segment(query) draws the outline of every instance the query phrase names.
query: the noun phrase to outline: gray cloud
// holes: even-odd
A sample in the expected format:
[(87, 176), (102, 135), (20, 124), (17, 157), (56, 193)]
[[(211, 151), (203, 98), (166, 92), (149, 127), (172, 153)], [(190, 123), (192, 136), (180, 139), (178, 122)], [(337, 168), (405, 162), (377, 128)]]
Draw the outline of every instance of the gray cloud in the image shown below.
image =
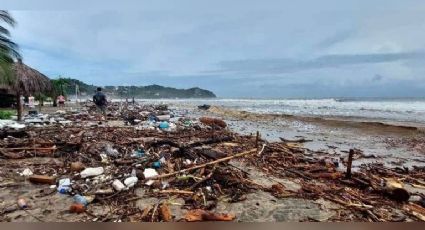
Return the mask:
[(353, 30), (349, 31), (344, 31), (337, 33), (332, 36), (326, 38), (319, 42), (315, 47), (321, 49), (325, 49), (330, 47), (334, 45), (342, 42), (346, 40), (351, 38), (353, 36), (354, 32)]
[(323, 56), (310, 60), (280, 59), (257, 59), (247, 60), (225, 61), (219, 62), (218, 65), (221, 69), (211, 72), (229, 72), (252, 73), (271, 73), (275, 74), (280, 73), (289, 73), (314, 69), (331, 68), (337, 68), (350, 65), (363, 64), (370, 64), (383, 63), (407, 60), (418, 60), (425, 61), (425, 52), (419, 51), (417, 52), (391, 53), (377, 54), (366, 54), (344, 55), (329, 55)]
[[(26, 3), (12, 9), (26, 9), (30, 11), (12, 11), (19, 25), (12, 31), (12, 36), (21, 47), (25, 62), (52, 77), (59, 75), (73, 77), (89, 83), (104, 85), (131, 84), (137, 85), (158, 84), (183, 88), (198, 86), (209, 89), (224, 97), (266, 97), (334, 95), (341, 96), (377, 93), (382, 94), (391, 93), (402, 95), (413, 92), (421, 92), (425, 95), (425, 66), (424, 62), (425, 34), (423, 19), (425, 7), (422, 0), (401, 1), (395, 0), (356, 1), (324, 0), (320, 1), (302, 0), (297, 1), (271, 0), (265, 4), (259, 1), (237, 0), (232, 1), (218, 0), (210, 2), (191, 0), (181, 2), (161, 0), (155, 1), (134, 0), (116, 3), (113, 7), (104, 2), (73, 1), (71, 7), (54, 1), (46, 7), (31, 0), (19, 0)], [(375, 74), (386, 77), (373, 80)], [(59, 9), (64, 11), (52, 11), (44, 9)], [(387, 91), (380, 90), (384, 85)]]
[(381, 75), (377, 74), (376, 73), (372, 79), (373, 82), (377, 82), (381, 81), (384, 77)]

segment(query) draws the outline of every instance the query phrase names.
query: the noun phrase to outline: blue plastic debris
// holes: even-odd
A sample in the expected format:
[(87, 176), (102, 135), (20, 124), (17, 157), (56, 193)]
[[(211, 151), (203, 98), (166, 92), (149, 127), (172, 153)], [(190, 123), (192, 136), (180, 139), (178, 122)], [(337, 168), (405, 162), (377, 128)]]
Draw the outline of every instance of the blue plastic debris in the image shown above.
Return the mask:
[(163, 122), (161, 122), (159, 126), (160, 129), (165, 129), (169, 128), (169, 123), (165, 121)]
[(138, 157), (139, 157), (139, 158), (144, 156), (145, 154), (144, 150), (136, 150), (133, 152), (133, 156)]
[(161, 166), (161, 162), (159, 161), (155, 161), (157, 162), (153, 162), (152, 165), (153, 168), (160, 168)]
[(77, 195), (74, 196), (74, 202), (80, 204), (85, 205), (83, 206), (87, 206), (89, 202), (87, 200), (85, 197), (77, 194)]
[(148, 117), (148, 121), (155, 122), (156, 121), (156, 117), (152, 115), (149, 115)]

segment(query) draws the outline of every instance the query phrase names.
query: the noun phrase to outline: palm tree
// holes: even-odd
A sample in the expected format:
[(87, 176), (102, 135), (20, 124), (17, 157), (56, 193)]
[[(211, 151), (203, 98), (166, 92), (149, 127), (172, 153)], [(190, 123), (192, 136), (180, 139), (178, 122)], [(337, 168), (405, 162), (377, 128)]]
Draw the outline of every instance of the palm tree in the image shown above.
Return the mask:
[[(10, 85), (13, 83), (14, 79), (13, 71), (11, 69), (13, 62), (14, 64), (14, 59), (22, 59), (18, 51), (18, 45), (10, 40), (10, 33), (8, 29), (0, 24), (0, 83)], [(2, 22), (11, 27), (14, 27), (16, 24), (15, 20), (12, 17), (7, 11), (0, 10), (0, 23)]]

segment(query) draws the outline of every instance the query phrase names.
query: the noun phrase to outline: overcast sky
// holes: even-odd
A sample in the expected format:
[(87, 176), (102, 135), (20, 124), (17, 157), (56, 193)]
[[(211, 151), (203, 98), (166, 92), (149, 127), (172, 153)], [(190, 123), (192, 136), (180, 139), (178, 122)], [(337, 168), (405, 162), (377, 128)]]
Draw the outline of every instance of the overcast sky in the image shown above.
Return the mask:
[(197, 86), (211, 90), (221, 97), (326, 97), (349, 96), (425, 96), (425, 0), (386, 0), (362, 1), (356, 0), (312, 1), (209, 1), (205, 3), (199, 1), (156, 1), (154, 6), (142, 0), (126, 7), (110, 8), (91, 8), (55, 11), (46, 9), (12, 10), (12, 14), (18, 22), (18, 26), (12, 30), (13, 37), (20, 46), (25, 62), (51, 77), (63, 76), (75, 78), (97, 85), (140, 85), (157, 84), (182, 88)]

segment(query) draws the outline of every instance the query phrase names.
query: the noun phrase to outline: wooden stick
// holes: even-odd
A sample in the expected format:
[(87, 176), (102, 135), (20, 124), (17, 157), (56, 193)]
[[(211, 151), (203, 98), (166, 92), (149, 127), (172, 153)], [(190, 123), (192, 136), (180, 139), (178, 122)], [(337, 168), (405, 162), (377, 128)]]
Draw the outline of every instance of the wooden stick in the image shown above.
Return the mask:
[(195, 193), (191, 191), (181, 190), (162, 190), (160, 191), (159, 192), (159, 193), (163, 193), (165, 194), (169, 193), (182, 194), (186, 194), (191, 195)]
[(256, 140), (255, 147), (257, 150), (258, 152), (259, 144), (259, 134), (260, 136), (259, 131), (257, 131), (256, 134)]
[(346, 178), (351, 178), (351, 171), (352, 163), (353, 159), (354, 151), (355, 150), (351, 149), (350, 148), (349, 153), (348, 159), (347, 166)]
[(302, 138), (298, 139), (294, 139), (294, 140), (287, 139), (280, 137), (280, 140), (284, 142), (299, 143), (311, 142), (314, 140)]
[(226, 157), (213, 161), (203, 164), (199, 165), (189, 168), (178, 171), (171, 173), (160, 175), (152, 177), (146, 178), (148, 180), (154, 180), (168, 177), (182, 173), (188, 172), (194, 170), (206, 167), (207, 166), (216, 164), (230, 160), (235, 158), (240, 157), (257, 152), (256, 149), (251, 149), (251, 150), (233, 155), (228, 157)]
[(205, 177), (201, 179), (201, 180), (193, 184), (190, 188), (191, 189), (193, 189), (200, 184), (207, 180), (211, 178), (215, 170), (215, 167), (214, 167), (211, 173), (210, 173)]
[(408, 213), (408, 214), (417, 218), (423, 221), (425, 221), (425, 209), (422, 207), (416, 204), (409, 202), (411, 203), (403, 205), (402, 209)]
[(49, 150), (53, 151), (57, 149), (56, 147), (49, 147), (51, 148), (47, 147), (48, 148), (44, 147), (45, 148), (41, 147), (31, 147), (27, 148), (0, 148), (0, 150)]
[(383, 222), (383, 220), (382, 220), (375, 215), (371, 210), (366, 210), (366, 213), (371, 217), (373, 221), (378, 222)]

